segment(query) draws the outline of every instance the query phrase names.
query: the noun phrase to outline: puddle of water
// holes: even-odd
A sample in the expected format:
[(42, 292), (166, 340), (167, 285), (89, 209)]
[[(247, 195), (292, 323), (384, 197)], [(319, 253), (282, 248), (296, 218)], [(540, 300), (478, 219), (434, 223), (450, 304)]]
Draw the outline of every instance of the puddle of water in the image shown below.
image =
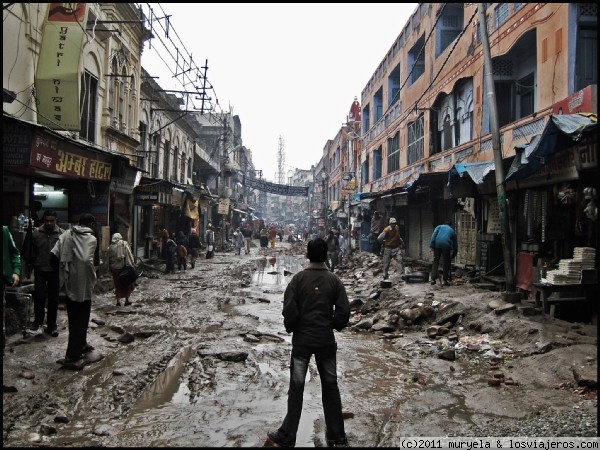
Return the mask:
[(291, 255), (282, 255), (284, 256), (261, 257), (256, 259), (255, 269), (252, 276), (252, 283), (255, 285), (286, 285), (294, 274), (303, 269), (307, 262), (307, 258)]

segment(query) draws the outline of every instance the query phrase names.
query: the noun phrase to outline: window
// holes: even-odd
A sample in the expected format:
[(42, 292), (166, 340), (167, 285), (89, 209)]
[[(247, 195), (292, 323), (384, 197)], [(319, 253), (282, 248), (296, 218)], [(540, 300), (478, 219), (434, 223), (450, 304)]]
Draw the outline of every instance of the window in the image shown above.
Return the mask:
[(598, 60), (597, 54), (598, 50), (598, 46), (597, 29), (586, 26), (581, 26), (577, 32), (575, 74), (575, 90), (580, 90), (591, 84), (597, 84)]
[(401, 81), (400, 74), (400, 65), (398, 64), (392, 71), (388, 77), (388, 106), (395, 104), (399, 99)]
[(170, 141), (166, 140), (164, 145), (163, 164), (163, 179), (167, 180), (171, 180), (170, 175), (171, 169), (170, 164), (171, 160), (170, 156)]
[(148, 146), (147, 125), (141, 121), (139, 124), (140, 142), (140, 146), (137, 152), (137, 162), (136, 166), (144, 170), (148, 170), (147, 163), (148, 165), (147, 155), (148, 157)]
[(498, 127), (501, 128), (507, 125), (513, 121), (515, 113), (514, 100), (514, 83), (511, 81), (495, 81), (495, 99), (502, 99), (502, 101), (496, 101), (498, 120)]
[(418, 118), (407, 126), (407, 164), (410, 165), (424, 158), (424, 116), (422, 113)]
[(365, 133), (369, 131), (370, 127), (370, 107), (371, 106), (367, 105), (363, 107), (362, 114), (362, 121), (363, 119), (362, 128)]
[(416, 82), (425, 71), (425, 61), (424, 36), (421, 36), (414, 45), (411, 49), (408, 54), (408, 58), (409, 68), (411, 71), (410, 85)]
[(443, 10), (442, 14), (438, 21), (438, 26), (436, 30), (436, 57), (440, 55), (460, 34), (464, 25), (464, 13), (462, 4), (451, 4), (447, 3)]
[(388, 139), (387, 146), (388, 151), (387, 160), (387, 173), (389, 174), (399, 170), (400, 166), (400, 162), (399, 139), (400, 134), (398, 131), (393, 137)]
[(361, 167), (361, 183), (362, 185), (366, 185), (369, 181), (369, 162), (368, 158), (367, 158)]
[(382, 175), (382, 150), (380, 146), (379, 148), (373, 151), (373, 180), (381, 179)]
[(498, 29), (508, 18), (509, 13), (508, 4), (506, 3), (499, 3), (494, 9), (493, 19), (494, 21), (494, 29)]
[(530, 74), (522, 78), (517, 81), (517, 92), (519, 96), (519, 103), (520, 111), (519, 118), (525, 117), (534, 113), (534, 103), (535, 83), (533, 74)]
[(374, 123), (377, 123), (381, 118), (383, 114), (383, 88), (380, 88), (375, 94), (373, 99), (374, 109)]
[(80, 137), (91, 142), (95, 142), (97, 114), (97, 110), (98, 81), (93, 75), (87, 71), (85, 71), (82, 78), (80, 97), (81, 109), (81, 122)]
[[(161, 141), (159, 133), (155, 132), (152, 136), (151, 142), (150, 161), (150, 166), (151, 164), (150, 171), (151, 175), (155, 178), (160, 178), (158, 160), (159, 162), (159, 157), (160, 141)], [(159, 124), (156, 124), (156, 127), (159, 128)]]

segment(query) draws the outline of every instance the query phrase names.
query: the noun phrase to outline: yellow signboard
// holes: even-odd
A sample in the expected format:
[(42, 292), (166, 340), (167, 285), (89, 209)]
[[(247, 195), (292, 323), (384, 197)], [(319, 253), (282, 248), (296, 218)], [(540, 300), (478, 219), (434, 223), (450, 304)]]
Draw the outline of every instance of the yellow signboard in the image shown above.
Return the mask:
[(79, 89), (80, 77), (79, 68), (84, 36), (87, 22), (87, 3), (49, 3), (47, 16), (43, 33), (41, 47), (35, 78), (35, 86), (37, 98), (38, 123), (43, 124), (53, 129), (80, 130), (80, 104)]

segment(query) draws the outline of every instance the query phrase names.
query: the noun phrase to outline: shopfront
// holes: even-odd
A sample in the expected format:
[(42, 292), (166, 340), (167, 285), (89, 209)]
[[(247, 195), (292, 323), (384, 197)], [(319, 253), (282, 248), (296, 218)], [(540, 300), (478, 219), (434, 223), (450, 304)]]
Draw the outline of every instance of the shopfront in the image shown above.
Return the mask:
[[(109, 242), (109, 213), (110, 183), (113, 166), (118, 158), (109, 153), (68, 138), (40, 125), (4, 116), (3, 151), (3, 223), (15, 225), (14, 219), (21, 214), (35, 221), (41, 217), (45, 209), (51, 209), (57, 212), (60, 227), (66, 228), (71, 224), (77, 224), (81, 213), (92, 213), (96, 220), (100, 251), (107, 250)], [(12, 226), (12, 230), (17, 243), (22, 241), (25, 232)]]

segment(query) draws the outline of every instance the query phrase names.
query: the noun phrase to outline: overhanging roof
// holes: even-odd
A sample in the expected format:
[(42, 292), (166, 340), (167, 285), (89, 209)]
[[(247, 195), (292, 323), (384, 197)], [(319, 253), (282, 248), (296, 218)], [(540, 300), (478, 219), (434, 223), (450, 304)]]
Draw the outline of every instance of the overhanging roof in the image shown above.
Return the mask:
[(516, 147), (517, 155), (514, 159), (511, 166), (504, 180), (520, 180), (538, 171), (554, 153), (572, 146), (576, 142), (596, 131), (597, 119), (596, 113), (579, 113), (577, 114), (552, 114), (540, 136), (536, 134), (529, 144)]
[(495, 169), (495, 165), (494, 161), (488, 161), (484, 162), (464, 163), (456, 163), (450, 170), (448, 174), (448, 186), (451, 186), (451, 180), (453, 176), (457, 175), (462, 178), (467, 175), (472, 179), (475, 184), (482, 184), (484, 179), (487, 174)]

